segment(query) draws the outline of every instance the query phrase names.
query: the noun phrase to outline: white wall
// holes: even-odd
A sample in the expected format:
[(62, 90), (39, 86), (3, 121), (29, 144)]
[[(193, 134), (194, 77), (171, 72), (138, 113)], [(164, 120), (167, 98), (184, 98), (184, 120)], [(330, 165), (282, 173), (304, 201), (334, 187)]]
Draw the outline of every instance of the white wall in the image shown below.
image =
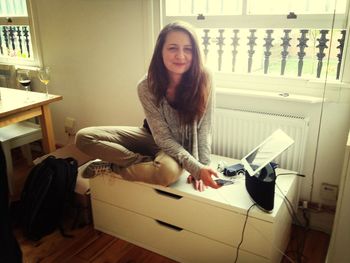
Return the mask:
[(137, 81), (145, 74), (144, 59), (145, 61), (142, 0), (121, 1), (109, 0), (36, 0), (34, 7), (42, 51), (43, 63), (52, 68), (52, 79), (49, 85), (50, 93), (63, 95), (63, 101), (52, 104), (52, 110), (56, 139), (58, 143), (64, 144), (67, 140), (64, 130), (64, 120), (67, 115), (76, 119), (78, 128), (94, 125), (141, 125), (143, 114), (137, 98), (136, 87)]

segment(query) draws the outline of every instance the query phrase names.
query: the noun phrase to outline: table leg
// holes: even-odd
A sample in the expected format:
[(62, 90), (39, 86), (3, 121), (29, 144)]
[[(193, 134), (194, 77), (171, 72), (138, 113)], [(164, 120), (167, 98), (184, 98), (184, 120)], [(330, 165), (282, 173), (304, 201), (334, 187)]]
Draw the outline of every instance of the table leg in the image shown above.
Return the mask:
[(44, 152), (46, 153), (50, 153), (56, 150), (54, 134), (53, 129), (51, 114), (50, 110), (48, 105), (45, 105), (41, 106), (42, 111), (41, 120), (41, 124), (43, 139), (43, 144)]

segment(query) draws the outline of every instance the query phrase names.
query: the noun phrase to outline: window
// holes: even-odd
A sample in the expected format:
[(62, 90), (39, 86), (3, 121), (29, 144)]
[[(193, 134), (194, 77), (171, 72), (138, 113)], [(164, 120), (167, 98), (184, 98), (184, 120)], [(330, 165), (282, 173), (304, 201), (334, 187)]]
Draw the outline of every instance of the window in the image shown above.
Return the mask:
[(36, 56), (33, 34), (29, 11), (30, 11), (30, 1), (22, 0), (0, 0), (0, 63), (11, 64), (34, 65), (37, 59)]
[(177, 20), (188, 21), (197, 28), (199, 40), (201, 40), (202, 48), (206, 63), (220, 75), (260, 76), (260, 78), (276, 76), (282, 79), (288, 79), (293, 78), (307, 80), (318, 79), (322, 80), (326, 78), (336, 80), (341, 80), (341, 64), (343, 60), (344, 46), (347, 31), (346, 27), (348, 0), (288, 0), (284, 1), (272, 0), (194, 0), (190, 1), (182, 0), (163, 0), (162, 20), (164, 24)]

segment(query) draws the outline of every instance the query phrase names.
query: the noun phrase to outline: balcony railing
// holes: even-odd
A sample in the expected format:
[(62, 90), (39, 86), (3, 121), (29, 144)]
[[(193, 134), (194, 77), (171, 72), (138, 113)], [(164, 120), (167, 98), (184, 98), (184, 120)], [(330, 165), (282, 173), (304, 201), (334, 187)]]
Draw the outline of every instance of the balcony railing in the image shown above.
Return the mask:
[(21, 26), (20, 25), (12, 26), (2, 25), (0, 28), (0, 58), (8, 58), (27, 59), (32, 59), (32, 54), (33, 54), (31, 46), (31, 42), (29, 26), (25, 25)]
[(346, 34), (346, 30), (314, 29), (253, 29), (240, 29), (217, 28), (213, 29), (198, 29), (198, 35), (201, 37), (203, 50), (206, 62), (219, 71), (239, 73), (257, 73), (275, 75), (285, 75), (303, 77), (308, 77), (325, 78), (327, 70), (328, 77), (335, 79), (339, 79), (345, 39)]

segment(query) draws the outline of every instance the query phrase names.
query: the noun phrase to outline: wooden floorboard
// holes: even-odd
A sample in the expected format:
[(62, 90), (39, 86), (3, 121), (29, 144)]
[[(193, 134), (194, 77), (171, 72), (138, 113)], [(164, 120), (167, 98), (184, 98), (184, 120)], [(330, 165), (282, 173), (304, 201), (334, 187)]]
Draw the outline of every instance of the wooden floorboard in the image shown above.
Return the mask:
[[(79, 228), (65, 231), (74, 236), (70, 238), (63, 237), (58, 230), (47, 236), (43, 237), (40, 241), (36, 242), (29, 241), (24, 238), (20, 230), (15, 227), (14, 232), (22, 250), (24, 263), (37, 263), (41, 262), (49, 263), (53, 262), (64, 263), (114, 263), (174, 263), (174, 261), (158, 254), (142, 248), (120, 239), (94, 229), (92, 224)], [(288, 257), (283, 257), (281, 263), (296, 262), (300, 259), (299, 263), (324, 263), (330, 239), (329, 235), (320, 231), (310, 230), (305, 232), (302, 228), (293, 226), (291, 237), (288, 247), (285, 252)], [(31, 167), (26, 164), (21, 158), (15, 158), (15, 171), (17, 177), (23, 177), (28, 173)], [(25, 178), (17, 178), (16, 182), (24, 182)], [(298, 249), (298, 242), (300, 245), (301, 249)], [(71, 225), (69, 221), (66, 225)], [(298, 251), (300, 256), (298, 257)]]
[(287, 248), (285, 252), (285, 256), (282, 258), (281, 263), (297, 262), (304, 263), (324, 263), (329, 245), (330, 237), (329, 235), (323, 232), (315, 230), (306, 230), (303, 228), (292, 225), (292, 231), (290, 241)]
[(124, 256), (129, 251), (133, 248), (133, 245), (123, 240), (119, 239), (115, 239), (111, 245), (107, 248), (97, 257), (92, 261), (90, 261), (94, 263), (111, 262), (120, 262), (120, 261)]
[(79, 259), (87, 262), (92, 261), (96, 258), (101, 254), (102, 254), (104, 250), (111, 246), (115, 241), (115, 238), (109, 235), (105, 234), (102, 233), (97, 240), (93, 242), (87, 246), (85, 246), (83, 250), (82, 250), (73, 257), (75, 258), (79, 258)]
[(41, 262), (46, 263), (55, 262), (53, 263), (65, 262), (85, 248), (85, 246), (87, 246), (92, 243), (97, 239), (98, 239), (99, 234), (91, 227), (87, 227), (85, 232), (81, 235), (79, 235), (75, 238), (65, 238), (64, 242), (61, 242), (61, 246), (56, 248), (55, 252), (51, 254), (44, 258)]

